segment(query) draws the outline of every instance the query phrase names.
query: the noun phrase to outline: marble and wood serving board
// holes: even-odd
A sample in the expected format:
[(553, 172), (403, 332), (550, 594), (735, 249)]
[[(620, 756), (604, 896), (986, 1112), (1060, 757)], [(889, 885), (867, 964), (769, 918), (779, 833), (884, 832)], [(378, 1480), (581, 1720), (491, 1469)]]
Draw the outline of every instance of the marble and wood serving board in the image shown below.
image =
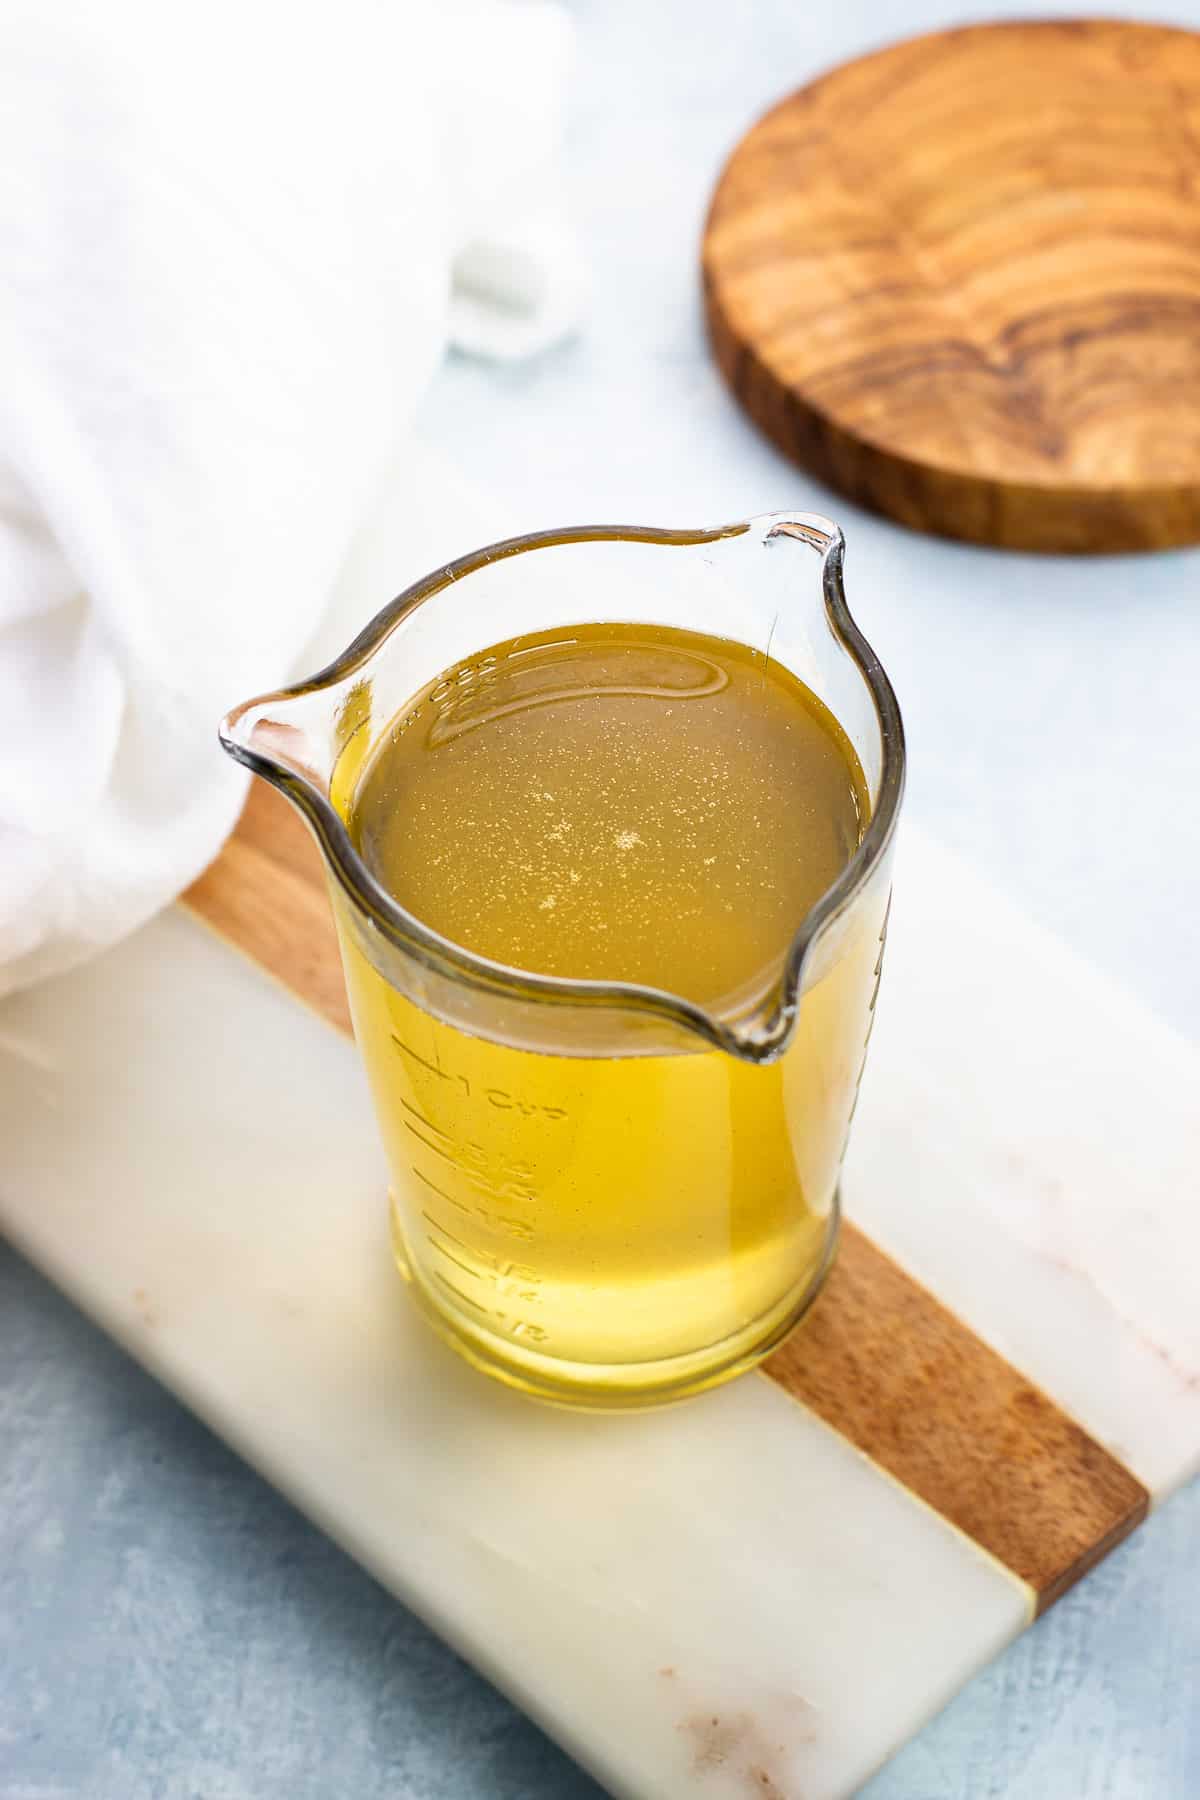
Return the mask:
[(262, 788), (218, 861), (179, 905), (87, 968), (0, 1006), (0, 1221), (18, 1245), (239, 1450), (620, 1795), (646, 1800), (826, 1800), (849, 1794), (975, 1671), (1078, 1579), (1200, 1463), (1200, 1208), (1200, 1056), (913, 829), (904, 834), (878, 1023), (843, 1186), (849, 1221), (834, 1278), (809, 1320), (758, 1375), (666, 1412), (599, 1418), (548, 1410), (484, 1381), (438, 1344), (411, 1310), (389, 1263), (381, 1154), (352, 1043), (317, 854), (279, 800)]

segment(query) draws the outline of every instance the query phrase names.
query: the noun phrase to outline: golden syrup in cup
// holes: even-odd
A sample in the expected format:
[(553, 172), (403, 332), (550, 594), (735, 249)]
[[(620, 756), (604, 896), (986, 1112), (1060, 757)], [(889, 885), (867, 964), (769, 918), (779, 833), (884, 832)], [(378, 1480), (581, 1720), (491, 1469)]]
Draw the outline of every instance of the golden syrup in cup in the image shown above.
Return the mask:
[[(551, 1398), (612, 1406), (679, 1396), (751, 1363), (793, 1321), (829, 1250), (838, 1171), (868, 1033), (886, 892), (846, 929), (835, 961), (803, 996), (794, 1033), (779, 1059), (759, 1065), (698, 1041), (670, 1053), (598, 1055), (541, 1052), (448, 1022), (384, 979), (356, 943), (344, 896), (336, 894), (354, 1022), (389, 1152), (397, 1254), (432, 1319), (471, 1359), (516, 1385)], [(868, 825), (867, 785), (851, 743), (827, 707), (789, 670), (737, 642), (663, 625), (584, 624), (500, 642), (427, 684), (380, 735), (364, 765), (330, 784), (360, 858), (405, 911), (456, 945), (520, 972), (658, 988), (731, 1018), (777, 982), (797, 925), (846, 868)]]

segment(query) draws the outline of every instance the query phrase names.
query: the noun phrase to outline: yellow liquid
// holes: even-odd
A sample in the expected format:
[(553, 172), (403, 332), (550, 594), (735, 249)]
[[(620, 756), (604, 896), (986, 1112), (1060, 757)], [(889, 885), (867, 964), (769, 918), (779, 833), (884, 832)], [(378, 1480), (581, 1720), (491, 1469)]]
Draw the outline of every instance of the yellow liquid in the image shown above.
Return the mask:
[[(468, 1033), (380, 976), (341, 918), (352, 1011), (389, 1151), (397, 1253), (434, 1320), (478, 1364), (544, 1396), (617, 1406), (688, 1392), (750, 1363), (786, 1330), (812, 1292), (831, 1245), (837, 1173), (867, 1037), (882, 923), (878, 905), (854, 923), (833, 965), (803, 999), (796, 1036), (778, 1062), (759, 1067), (681, 1036), (661, 1054), (575, 1054), (519, 1048), (489, 1036), (486, 999)], [(663, 627), (591, 625), (502, 643), (429, 685), (385, 731), (343, 806), (353, 841), (378, 879), (413, 915), (462, 946), (505, 964), (547, 975), (638, 982), (671, 991), (720, 1014), (771, 988), (796, 929), (857, 848), (868, 812), (863, 775), (844, 733), (818, 699), (790, 673), (740, 644)]]

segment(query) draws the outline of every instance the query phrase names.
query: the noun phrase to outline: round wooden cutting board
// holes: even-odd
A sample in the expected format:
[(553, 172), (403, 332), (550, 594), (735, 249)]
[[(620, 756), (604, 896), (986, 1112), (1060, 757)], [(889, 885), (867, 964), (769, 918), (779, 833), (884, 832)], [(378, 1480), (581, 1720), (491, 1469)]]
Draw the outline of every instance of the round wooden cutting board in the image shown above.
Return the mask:
[(915, 528), (982, 543), (1062, 552), (1143, 549), (1200, 541), (1200, 34), (1108, 20), (977, 26), (908, 41), (840, 68), (782, 102), (753, 127), (732, 155), (714, 195), (702, 250), (706, 303), (714, 350), (730, 387), (754, 419), (791, 458), (853, 499)]

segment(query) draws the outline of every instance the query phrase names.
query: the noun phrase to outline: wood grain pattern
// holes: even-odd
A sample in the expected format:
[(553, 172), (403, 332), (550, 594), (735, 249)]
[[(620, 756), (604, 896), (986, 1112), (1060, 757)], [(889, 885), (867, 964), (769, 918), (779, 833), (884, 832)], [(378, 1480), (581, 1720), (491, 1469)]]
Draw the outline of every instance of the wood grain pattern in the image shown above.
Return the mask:
[(717, 186), (704, 238), (703, 271), (709, 331), (720, 368), (745, 409), (791, 458), (852, 498), (910, 526), (968, 540), (1039, 550), (1094, 551), (1165, 546), (1200, 541), (1200, 35), (1107, 20), (978, 26), (916, 39), (846, 65), (785, 100), (754, 126), (735, 150)]
[(184, 895), (184, 902), (223, 937), (252, 958), (338, 1030), (352, 1032), (341, 963), (320, 854), (298, 814), (275, 790), (256, 780), (236, 830), (218, 859)]
[(767, 1362), (766, 1372), (941, 1514), (1031, 1585), (1043, 1611), (1144, 1518), (1150, 1498), (1142, 1484), (1037, 1389), (852, 1226), (846, 1226), (825, 1294), (804, 1323)]
[[(1030, 1585), (1041, 1612), (1144, 1518), (1149, 1494), (1129, 1472), (1040, 1392), (852, 1226), (844, 1226), (838, 1259), (825, 1291), (803, 1325), (765, 1364), (764, 1372)], [(216, 862), (185, 895), (185, 904), (342, 1031), (351, 1029), (321, 858), (301, 819), (276, 791), (256, 782), (237, 830)]]

